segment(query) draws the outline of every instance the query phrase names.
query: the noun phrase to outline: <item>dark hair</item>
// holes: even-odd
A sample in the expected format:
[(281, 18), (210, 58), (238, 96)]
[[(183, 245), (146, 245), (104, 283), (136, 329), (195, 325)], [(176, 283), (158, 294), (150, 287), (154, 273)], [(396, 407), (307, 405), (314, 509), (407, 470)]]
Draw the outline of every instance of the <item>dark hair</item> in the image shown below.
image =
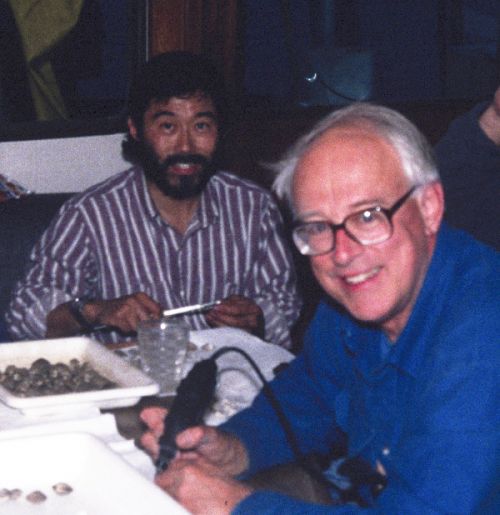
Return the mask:
[(129, 115), (136, 126), (141, 129), (143, 125), (143, 116), (152, 100), (167, 100), (173, 97), (183, 97), (199, 92), (211, 99), (216, 107), (220, 125), (226, 116), (226, 96), (222, 77), (215, 65), (208, 57), (184, 51), (176, 51), (157, 55), (147, 62), (138, 73), (132, 83), (129, 94), (128, 109)]

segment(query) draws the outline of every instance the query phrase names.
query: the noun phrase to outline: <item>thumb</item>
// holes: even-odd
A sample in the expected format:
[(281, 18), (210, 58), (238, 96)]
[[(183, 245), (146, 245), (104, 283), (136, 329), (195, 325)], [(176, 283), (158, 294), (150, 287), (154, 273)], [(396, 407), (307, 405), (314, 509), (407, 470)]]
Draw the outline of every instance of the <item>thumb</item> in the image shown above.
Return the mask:
[(177, 435), (176, 440), (177, 446), (181, 449), (186, 450), (195, 449), (205, 442), (206, 438), (206, 428), (199, 426), (196, 427), (188, 428)]

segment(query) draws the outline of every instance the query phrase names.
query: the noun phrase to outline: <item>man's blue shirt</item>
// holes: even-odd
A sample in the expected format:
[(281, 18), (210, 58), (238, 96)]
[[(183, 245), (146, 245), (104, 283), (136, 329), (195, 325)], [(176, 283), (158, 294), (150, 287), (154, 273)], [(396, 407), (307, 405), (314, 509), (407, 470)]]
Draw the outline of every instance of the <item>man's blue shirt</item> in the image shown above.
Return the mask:
[[(388, 485), (367, 510), (352, 505), (327, 507), (309, 504), (271, 492), (256, 492), (237, 506), (234, 513), (372, 513), (418, 515), (445, 513), (500, 513), (500, 373), (499, 254), (462, 233), (443, 226), (426, 278), (409, 321), (395, 344), (390, 344), (381, 330), (359, 323), (327, 301), (321, 303), (306, 336), (303, 352), (271, 383), (293, 426), (303, 452), (328, 452), (336, 442), (340, 429), (348, 434), (348, 456), (360, 456), (387, 473)], [(235, 416), (221, 428), (237, 434), (249, 449), (250, 473), (293, 459), (275, 415), (261, 394), (252, 407)]]

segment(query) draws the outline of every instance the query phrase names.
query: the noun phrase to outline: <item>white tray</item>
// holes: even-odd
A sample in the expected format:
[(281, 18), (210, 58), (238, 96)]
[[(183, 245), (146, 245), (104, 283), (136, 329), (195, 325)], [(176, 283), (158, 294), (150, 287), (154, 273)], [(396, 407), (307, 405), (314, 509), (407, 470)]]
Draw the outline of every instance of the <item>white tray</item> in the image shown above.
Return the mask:
[(20, 397), (13, 394), (0, 385), (0, 400), (8, 406), (19, 410), (27, 414), (48, 414), (70, 409), (101, 408), (111, 408), (135, 405), (143, 396), (154, 395), (159, 391), (158, 384), (144, 373), (102, 345), (88, 338), (82, 337), (66, 338), (0, 344), (0, 370), (4, 371), (7, 366), (12, 364), (21, 367), (28, 367), (37, 359), (42, 357), (53, 363), (60, 362), (67, 363), (74, 358), (88, 362), (97, 372), (119, 385), (115, 388), (84, 392), (32, 397)]
[[(20, 488), (23, 492), (22, 497), (16, 500), (0, 501), (0, 513), (7, 515), (49, 514), (54, 515), (105, 515), (116, 514), (125, 515), (188, 514), (181, 506), (153, 483), (145, 478), (102, 442), (92, 435), (81, 433), (62, 434), (20, 438), (0, 441), (0, 453), (2, 465), (0, 469), (0, 488)], [(33, 504), (26, 500), (24, 496), (35, 490), (41, 490), (48, 498), (40, 504)], [(72, 492), (65, 496), (56, 495), (52, 489), (52, 485), (58, 482), (65, 482), (73, 488)]]

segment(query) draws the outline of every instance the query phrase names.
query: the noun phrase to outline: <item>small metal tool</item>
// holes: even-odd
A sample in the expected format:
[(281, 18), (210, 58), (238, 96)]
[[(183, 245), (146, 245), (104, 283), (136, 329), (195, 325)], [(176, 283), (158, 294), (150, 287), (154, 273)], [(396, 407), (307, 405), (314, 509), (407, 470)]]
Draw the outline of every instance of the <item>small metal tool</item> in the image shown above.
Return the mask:
[(185, 314), (195, 312), (199, 312), (207, 310), (217, 305), (221, 304), (221, 299), (216, 301), (202, 304), (198, 304), (192, 305), (176, 308), (164, 310), (162, 313), (162, 317), (168, 317), (181, 314)]

